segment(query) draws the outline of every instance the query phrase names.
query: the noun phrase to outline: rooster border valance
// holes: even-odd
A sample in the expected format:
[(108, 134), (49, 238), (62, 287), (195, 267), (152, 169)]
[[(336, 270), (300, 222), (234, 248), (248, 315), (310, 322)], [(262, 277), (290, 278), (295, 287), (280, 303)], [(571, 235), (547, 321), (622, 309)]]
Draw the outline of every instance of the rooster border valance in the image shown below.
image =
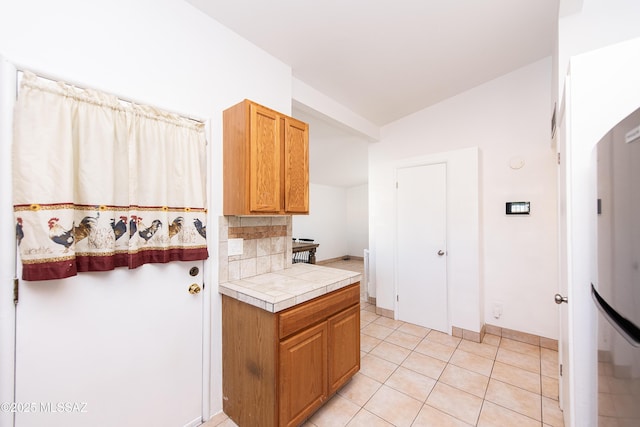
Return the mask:
[(150, 107), (122, 102), (112, 95), (42, 79), (29, 72), (24, 72), (14, 113), (13, 170), (13, 191), (16, 232), (24, 280), (45, 280), (66, 278), (85, 271), (105, 271), (120, 267), (135, 268), (143, 264), (201, 260), (208, 257), (206, 241), (206, 144), (204, 124)]

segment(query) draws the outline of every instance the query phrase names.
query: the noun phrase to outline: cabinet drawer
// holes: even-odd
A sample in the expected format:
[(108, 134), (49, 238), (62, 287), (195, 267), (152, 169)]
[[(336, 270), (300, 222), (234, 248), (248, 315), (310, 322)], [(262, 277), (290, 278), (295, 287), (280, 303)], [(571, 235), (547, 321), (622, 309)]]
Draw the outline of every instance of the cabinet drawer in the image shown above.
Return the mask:
[(279, 338), (282, 339), (306, 327), (314, 324), (325, 319), (350, 306), (359, 302), (360, 294), (360, 282), (354, 284), (283, 311), (279, 315)]

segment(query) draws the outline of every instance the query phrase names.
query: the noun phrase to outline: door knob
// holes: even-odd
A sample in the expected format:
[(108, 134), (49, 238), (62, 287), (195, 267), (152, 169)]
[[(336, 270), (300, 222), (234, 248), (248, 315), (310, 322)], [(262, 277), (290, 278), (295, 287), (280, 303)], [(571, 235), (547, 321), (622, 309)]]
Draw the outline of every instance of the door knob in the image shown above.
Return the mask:
[(199, 293), (201, 290), (200, 286), (196, 283), (193, 283), (189, 288), (188, 290), (190, 294), (194, 295)]
[(557, 293), (554, 297), (555, 304), (568, 303), (568, 299), (567, 297), (563, 297), (561, 294)]
[(442, 256), (446, 253), (444, 251), (440, 250), (436, 253), (440, 256)]

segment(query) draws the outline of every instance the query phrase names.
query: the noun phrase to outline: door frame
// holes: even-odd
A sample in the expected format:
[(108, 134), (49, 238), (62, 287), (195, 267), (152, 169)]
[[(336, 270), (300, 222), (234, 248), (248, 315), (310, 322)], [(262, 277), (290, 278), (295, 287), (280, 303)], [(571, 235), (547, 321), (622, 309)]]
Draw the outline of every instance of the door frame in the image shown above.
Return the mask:
[[(0, 383), (0, 402), (14, 402), (15, 372), (15, 318), (16, 310), (13, 301), (13, 285), (17, 263), (16, 255), (17, 251), (15, 240), (9, 237), (15, 235), (12, 205), (12, 192), (11, 169), (12, 150), (11, 146), (12, 136), (13, 107), (15, 103), (16, 85), (17, 79), (15, 67), (0, 55), (0, 112), (0, 235), (7, 237), (0, 239), (0, 305), (0, 377), (4, 379)], [(0, 411), (0, 425), (13, 425), (13, 414), (6, 411)]]
[[(398, 320), (399, 308), (399, 275), (398, 271), (399, 267), (398, 215), (398, 196), (397, 187), (399, 170), (414, 167), (430, 166), (438, 164), (444, 164), (446, 169), (445, 178), (446, 186), (445, 190), (446, 198), (445, 205), (446, 215), (445, 238), (445, 247), (448, 248), (449, 244), (449, 209), (450, 197), (448, 184), (450, 171), (448, 156), (444, 153), (444, 157), (440, 155), (410, 159), (396, 163), (393, 172), (394, 186), (396, 190), (394, 194), (393, 240), (394, 244), (393, 251), (394, 262), (393, 263), (393, 277), (394, 281), (393, 292), (394, 297), (393, 306), (393, 316), (394, 320)], [(446, 292), (447, 304), (446, 308), (448, 333), (451, 334), (452, 328), (452, 312), (451, 301), (452, 297), (451, 288), (449, 281), (449, 262), (446, 262), (445, 270), (446, 280)]]
[(568, 335), (569, 352), (570, 368), (570, 422), (567, 427), (593, 424), (597, 418), (597, 310), (591, 297), (590, 284), (597, 275), (597, 269), (595, 204), (597, 183), (593, 150), (601, 139), (618, 123), (638, 108), (638, 95), (640, 91), (637, 76), (640, 71), (640, 39), (632, 39), (570, 57), (567, 74), (559, 76), (566, 89), (564, 100), (565, 106), (566, 150), (561, 161), (566, 163), (567, 180), (562, 196), (566, 198), (568, 226), (561, 238), (567, 240), (567, 291)]
[[(403, 159), (393, 163), (389, 175), (393, 174), (393, 182), (388, 182), (395, 187), (397, 180), (397, 169), (407, 167), (445, 163), (447, 171), (446, 176), (447, 187), (446, 196), (447, 222), (446, 238), (447, 256), (447, 282), (449, 335), (452, 334), (452, 326), (479, 332), (484, 322), (481, 292), (483, 285), (481, 258), (482, 235), (480, 228), (481, 209), (480, 196), (481, 181), (480, 164), (480, 149), (474, 145), (466, 148)], [(397, 316), (398, 270), (397, 209), (397, 195), (395, 192), (391, 201), (394, 205), (391, 222), (388, 226), (390, 241), (392, 235), (393, 249), (393, 302), (386, 307), (393, 307), (392, 317), (397, 320)]]
[[(15, 380), (16, 366), (16, 318), (17, 308), (14, 303), (13, 286), (18, 277), (18, 258), (15, 238), (0, 239), (0, 283), (3, 287), (0, 291), (0, 376), (3, 380), (0, 384), (0, 402), (14, 402), (16, 386)], [(4, 236), (15, 236), (13, 213), (12, 190), (12, 168), (13, 112), (18, 90), (18, 67), (0, 54), (0, 111), (0, 230)], [(202, 324), (201, 351), (202, 357), (201, 376), (201, 422), (207, 422), (211, 417), (211, 400), (216, 394), (212, 389), (212, 375), (211, 368), (213, 355), (211, 346), (212, 338), (212, 310), (211, 289), (217, 281), (217, 265), (212, 261), (217, 259), (217, 250), (203, 261), (202, 284)], [(206, 152), (207, 158), (207, 181), (210, 187), (213, 179), (211, 153), (211, 144), (207, 144)], [(14, 417), (11, 412), (0, 411), (0, 425), (13, 425)], [(206, 140), (212, 141), (211, 119), (204, 120)], [(217, 225), (208, 239), (208, 243), (218, 241)], [(208, 201), (207, 223), (212, 221), (211, 196)], [(218, 246), (209, 244), (210, 251)]]
[(574, 419), (574, 412), (573, 373), (571, 331), (573, 325), (571, 312), (573, 297), (569, 284), (571, 280), (571, 271), (569, 262), (572, 252), (570, 224), (571, 208), (571, 194), (567, 190), (570, 186), (571, 159), (569, 155), (570, 131), (570, 115), (566, 107), (570, 94), (570, 75), (567, 75), (557, 118), (557, 127), (558, 183), (558, 223), (559, 227), (558, 252), (559, 263), (558, 276), (558, 292), (563, 296), (567, 297), (570, 303), (559, 305), (558, 327), (559, 397), (559, 405), (563, 412), (563, 417), (565, 426), (571, 426)]
[(398, 210), (399, 206), (398, 189), (398, 177), (400, 170), (422, 167), (426, 167), (438, 165), (444, 165), (445, 169), (445, 240), (444, 244), (445, 256), (445, 281), (444, 285), (446, 288), (446, 322), (447, 333), (452, 330), (451, 311), (451, 307), (450, 303), (451, 299), (449, 281), (447, 256), (449, 220), (448, 219), (448, 209), (449, 203), (448, 178), (449, 170), (447, 161), (431, 161), (429, 162), (399, 166), (394, 169), (394, 178), (396, 183), (395, 202), (395, 212), (394, 247), (394, 294), (396, 297), (394, 303), (394, 319), (398, 320), (400, 308), (399, 294), (400, 290), (399, 275), (399, 267), (400, 263), (399, 252), (399, 233), (398, 229), (399, 225), (398, 220), (399, 215)]

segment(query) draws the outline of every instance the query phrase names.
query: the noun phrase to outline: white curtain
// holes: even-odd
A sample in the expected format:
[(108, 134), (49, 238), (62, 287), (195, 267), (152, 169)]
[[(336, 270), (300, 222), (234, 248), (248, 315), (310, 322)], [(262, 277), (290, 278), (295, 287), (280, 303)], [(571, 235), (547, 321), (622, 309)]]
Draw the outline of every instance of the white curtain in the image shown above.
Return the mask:
[(146, 263), (207, 259), (206, 232), (206, 143), (203, 124), (149, 107), (121, 102), (115, 96), (49, 81), (25, 71), (14, 113), (13, 174), (13, 190), (16, 231), (25, 280), (57, 279), (72, 276), (82, 271), (103, 271), (124, 266), (134, 268)]

